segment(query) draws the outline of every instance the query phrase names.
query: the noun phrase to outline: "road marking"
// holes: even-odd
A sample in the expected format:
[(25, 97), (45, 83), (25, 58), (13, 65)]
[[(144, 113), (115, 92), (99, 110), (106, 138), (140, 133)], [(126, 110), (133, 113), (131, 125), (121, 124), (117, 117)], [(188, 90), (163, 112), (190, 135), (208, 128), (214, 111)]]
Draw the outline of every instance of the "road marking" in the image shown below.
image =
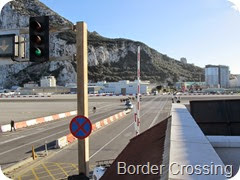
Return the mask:
[(78, 168), (75, 164), (70, 164), (75, 168), (78, 172)]
[(57, 163), (55, 163), (62, 171), (66, 176), (67, 178), (68, 176), (68, 175), (66, 171)]
[[(89, 160), (97, 154), (103, 149), (107, 146), (117, 138), (125, 131), (132, 126), (135, 122), (133, 122), (129, 125), (123, 130), (113, 138), (107, 143), (103, 146), (97, 151), (89, 157)], [(150, 109), (140, 116), (140, 118), (146, 114), (147, 113), (151, 111), (151, 107)], [(145, 106), (150, 103), (156, 99), (157, 99), (157, 97), (155, 98), (147, 103), (146, 105), (145, 103)], [(159, 98), (162, 99), (162, 98), (163, 97)]]
[[(39, 131), (35, 133), (29, 134), (25, 136), (20, 136), (16, 138), (14, 138), (10, 140), (5, 141), (0, 143), (0, 145), (13, 141), (19, 139), (26, 137), (32, 136), (37, 134), (46, 132), (53, 129), (63, 126), (66, 124), (66, 121), (62, 122), (65, 124), (60, 124), (59, 126), (55, 126), (52, 128), (48, 128), (46, 131), (46, 128), (42, 127), (41, 128), (45, 131)], [(53, 125), (59, 123), (59, 121), (57, 122), (55, 122), (50, 125)], [(107, 105), (107, 106), (101, 107), (101, 109), (108, 106), (112, 106), (113, 105)], [(62, 133), (66, 131), (67, 130), (65, 130), (58, 133), (57, 134), (61, 133), (62, 132)], [(33, 130), (34, 129), (29, 129), (29, 131)], [(49, 126), (49, 124), (46, 124), (46, 126)], [(104, 112), (100, 112), (98, 114), (102, 113)], [(1, 156), (3, 154), (1, 153), (0, 153)], [(110, 110), (106, 111), (107, 112)], [(67, 123), (69, 123), (68, 121)], [(26, 132), (25, 130), (24, 132)], [(8, 136), (7, 134), (6, 136)], [(34, 142), (36, 142), (35, 140)]]
[(156, 121), (159, 117), (159, 116), (161, 113), (163, 108), (164, 108), (168, 101), (169, 97), (169, 95), (167, 99), (164, 104), (163, 106), (162, 104), (162, 106), (158, 113), (153, 120), (149, 127), (150, 128), (154, 125)]
[(123, 130), (111, 140), (103, 146), (97, 151), (92, 155), (90, 156), (89, 160), (97, 154), (108, 145), (118, 137), (126, 130), (134, 124), (134, 122), (132, 123)]
[(55, 178), (45, 165), (43, 163), (41, 164), (47, 172), (52, 178), (54, 180), (55, 180)]
[(48, 138), (61, 133), (65, 132), (65, 131), (68, 132), (70, 130), (67, 130), (57, 133), (51, 135), (38, 139), (34, 141), (32, 141), (26, 144), (24, 144), (15, 148), (13, 148), (7, 151), (0, 153), (0, 156), (9, 152), (16, 150), (20, 148), (34, 143)]
[(36, 180), (40, 180), (39, 179), (33, 167), (32, 172)]
[(27, 136), (21, 136), (8, 140), (1, 142), (0, 141), (0, 145), (13, 141), (21, 138), (25, 137)]
[[(57, 133), (49, 135), (50, 136), (46, 136), (42, 138), (38, 139), (34, 141), (28, 142), (30, 143), (24, 144), (22, 145), (11, 149), (4, 152), (0, 153), (0, 156), (7, 153), (18, 149), (23, 147), (34, 143), (42, 140), (47, 139), (50, 137), (66, 132), (69, 132), (68, 128), (67, 130), (61, 131)], [(46, 129), (48, 130), (42, 131), (41, 133), (49, 131), (50, 129), (54, 129), (62, 126), (64, 125), (58, 125), (60, 126), (56, 126), (52, 128)], [(35, 134), (39, 134), (41, 132), (38, 132), (36, 133), (31, 134), (28, 136), (31, 136)]]

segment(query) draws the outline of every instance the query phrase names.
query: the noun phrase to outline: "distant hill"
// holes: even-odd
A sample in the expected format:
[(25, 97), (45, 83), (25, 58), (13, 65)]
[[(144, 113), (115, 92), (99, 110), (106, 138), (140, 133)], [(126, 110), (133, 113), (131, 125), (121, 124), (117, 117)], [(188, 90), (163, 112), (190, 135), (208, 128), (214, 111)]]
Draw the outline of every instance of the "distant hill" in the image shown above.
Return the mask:
[[(126, 79), (132, 80), (136, 79), (136, 62), (137, 56), (136, 54), (137, 46), (141, 46), (141, 79), (159, 83), (167, 83), (171, 85), (175, 82), (180, 80), (185, 81), (199, 81), (201, 75), (202, 81), (204, 78), (204, 72), (202, 68), (189, 64), (184, 64), (179, 61), (160, 53), (144, 44), (144, 43), (121, 38), (119, 39), (112, 39), (103, 37), (96, 32), (89, 32), (88, 38), (89, 48), (88, 46), (89, 68), (89, 81), (93, 82), (102, 80), (111, 81), (125, 80)], [(6, 65), (0, 66), (0, 86), (7, 87), (14, 85), (21, 85), (29, 81), (39, 82), (42, 76), (49, 75), (54, 75), (57, 79), (57, 84), (62, 85), (76, 81), (76, 62), (71, 58), (67, 58), (76, 53), (75, 40), (76, 35), (75, 32), (69, 30), (67, 31), (52, 33), (50, 37), (50, 48), (51, 56), (66, 58), (62, 60), (43, 63), (40, 66), (32, 63), (18, 63), (11, 65)], [(28, 27), (28, 20), (30, 16), (49, 15), (51, 27), (57, 28), (72, 25), (72, 22), (62, 17), (53, 11), (38, 0), (15, 0), (4, 7), (0, 21), (0, 29), (15, 29)]]

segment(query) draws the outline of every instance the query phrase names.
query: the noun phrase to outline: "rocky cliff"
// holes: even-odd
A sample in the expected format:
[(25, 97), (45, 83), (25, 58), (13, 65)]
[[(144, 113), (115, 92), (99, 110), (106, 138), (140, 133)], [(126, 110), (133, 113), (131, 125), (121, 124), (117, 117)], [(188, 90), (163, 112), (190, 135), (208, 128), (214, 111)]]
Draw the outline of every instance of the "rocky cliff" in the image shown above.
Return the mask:
[[(172, 83), (180, 80), (193, 81), (199, 80), (199, 73), (203, 77), (203, 69), (189, 64), (184, 64), (167, 56), (162, 54), (142, 43), (126, 39), (111, 39), (103, 37), (95, 32), (91, 33), (89, 32), (88, 40), (89, 44), (88, 50), (89, 68), (89, 80), (92, 81), (104, 80), (111, 81), (117, 81), (123, 79), (127, 79), (132, 80), (136, 79), (136, 52), (137, 46), (141, 45), (141, 80), (149, 80), (153, 82), (173, 84)], [(76, 53), (75, 40), (76, 35), (75, 32), (68, 30), (69, 31), (55, 32), (50, 34), (50, 56), (62, 58), (59, 60), (51, 61), (39, 64), (25, 62), (8, 65), (4, 65), (0, 66), (0, 86), (6, 87), (10, 87), (14, 85), (22, 85), (29, 81), (39, 82), (40, 78), (47, 75), (53, 75), (56, 77), (58, 85), (64, 85), (68, 83), (76, 82), (76, 63), (72, 56)], [(55, 29), (72, 25), (72, 23), (59, 15), (37, 0), (16, 0), (9, 3), (3, 8), (0, 20), (0, 29), (13, 29), (28, 28), (28, 21), (30, 16), (46, 15), (50, 16), (50, 26)]]

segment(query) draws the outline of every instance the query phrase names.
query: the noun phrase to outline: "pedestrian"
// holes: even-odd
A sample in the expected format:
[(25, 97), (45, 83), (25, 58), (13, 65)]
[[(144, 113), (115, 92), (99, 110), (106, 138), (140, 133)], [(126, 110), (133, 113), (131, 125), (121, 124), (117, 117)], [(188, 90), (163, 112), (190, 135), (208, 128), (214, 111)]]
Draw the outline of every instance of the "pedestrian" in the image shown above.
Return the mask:
[(15, 131), (16, 131), (15, 127), (15, 123), (12, 119), (11, 122), (11, 133), (13, 128), (14, 130)]
[(96, 111), (96, 107), (94, 105), (93, 109), (93, 113), (97, 112)]

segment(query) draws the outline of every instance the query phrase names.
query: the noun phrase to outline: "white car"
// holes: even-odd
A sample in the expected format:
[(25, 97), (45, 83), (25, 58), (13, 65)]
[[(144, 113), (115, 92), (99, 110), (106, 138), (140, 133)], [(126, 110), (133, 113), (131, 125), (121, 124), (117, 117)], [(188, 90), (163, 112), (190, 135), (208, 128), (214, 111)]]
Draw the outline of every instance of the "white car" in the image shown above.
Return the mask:
[(181, 92), (177, 92), (176, 95), (182, 95), (182, 93)]
[(133, 109), (133, 105), (130, 101), (126, 101), (125, 105), (126, 107), (126, 109)]

